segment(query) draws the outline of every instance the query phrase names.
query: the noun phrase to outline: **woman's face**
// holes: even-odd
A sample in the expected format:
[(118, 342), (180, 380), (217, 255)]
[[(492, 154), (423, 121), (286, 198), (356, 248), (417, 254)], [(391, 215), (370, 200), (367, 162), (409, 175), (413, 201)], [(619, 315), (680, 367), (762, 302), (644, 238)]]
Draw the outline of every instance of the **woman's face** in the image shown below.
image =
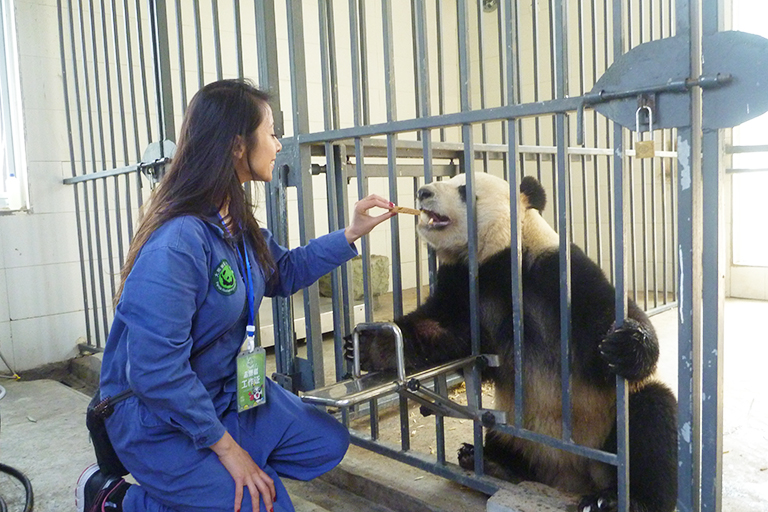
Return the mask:
[(272, 180), (272, 172), (276, 156), (282, 147), (274, 132), (274, 121), (271, 107), (264, 105), (265, 114), (260, 124), (254, 132), (256, 143), (248, 152), (245, 143), (238, 145), (235, 149), (235, 170), (241, 183), (254, 180), (268, 182)]

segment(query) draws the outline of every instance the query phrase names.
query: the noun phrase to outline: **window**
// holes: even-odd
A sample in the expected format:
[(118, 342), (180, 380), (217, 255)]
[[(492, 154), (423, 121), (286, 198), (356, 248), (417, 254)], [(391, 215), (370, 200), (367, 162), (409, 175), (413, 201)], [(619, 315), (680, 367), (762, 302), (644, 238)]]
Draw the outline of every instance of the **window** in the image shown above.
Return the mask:
[(25, 206), (24, 184), (26, 176), (26, 171), (22, 116), (20, 108), (21, 102), (20, 98), (15, 26), (13, 19), (13, 3), (2, 0), (0, 4), (0, 165), (2, 169), (0, 176), (0, 211), (18, 210)]
[[(752, 172), (738, 172), (733, 175), (733, 190), (732, 195), (733, 207), (733, 264), (749, 266), (768, 266), (768, 237), (763, 236), (768, 219), (768, 203), (765, 196), (768, 191), (768, 151), (741, 153), (733, 155), (733, 169), (752, 170)], [(734, 0), (734, 29), (768, 37), (768, 27), (764, 23), (768, 16), (768, 6), (764, 0)], [(733, 134), (733, 145), (738, 146), (768, 147), (768, 113), (735, 127)]]

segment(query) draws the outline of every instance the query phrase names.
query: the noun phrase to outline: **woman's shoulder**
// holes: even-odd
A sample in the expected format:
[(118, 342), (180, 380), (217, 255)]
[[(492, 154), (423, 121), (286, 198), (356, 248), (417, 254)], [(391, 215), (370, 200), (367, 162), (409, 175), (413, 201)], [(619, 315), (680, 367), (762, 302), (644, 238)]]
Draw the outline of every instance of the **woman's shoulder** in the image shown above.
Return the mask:
[(183, 215), (171, 219), (158, 228), (150, 237), (146, 245), (146, 249), (168, 248), (195, 253), (204, 247), (210, 246), (220, 229), (206, 220), (195, 215)]

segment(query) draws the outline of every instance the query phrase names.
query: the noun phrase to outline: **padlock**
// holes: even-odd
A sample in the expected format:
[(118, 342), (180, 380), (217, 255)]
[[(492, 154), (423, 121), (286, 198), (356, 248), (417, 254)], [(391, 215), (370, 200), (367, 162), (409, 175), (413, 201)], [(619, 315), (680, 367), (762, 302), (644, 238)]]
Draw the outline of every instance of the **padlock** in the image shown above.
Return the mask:
[[(636, 113), (636, 130), (635, 153), (635, 157), (640, 159), (651, 158), (655, 157), (655, 147), (653, 137), (653, 114), (652, 109), (647, 105), (639, 107)], [(651, 136), (651, 140), (642, 140), (642, 134), (640, 124), (640, 113), (643, 109), (648, 111), (649, 129)]]

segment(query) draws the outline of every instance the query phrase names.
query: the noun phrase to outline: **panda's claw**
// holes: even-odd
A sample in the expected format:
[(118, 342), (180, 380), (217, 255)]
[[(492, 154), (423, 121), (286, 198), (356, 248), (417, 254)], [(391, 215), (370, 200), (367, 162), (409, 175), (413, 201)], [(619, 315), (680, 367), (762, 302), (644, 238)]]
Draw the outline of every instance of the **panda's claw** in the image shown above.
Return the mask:
[(627, 318), (621, 327), (612, 329), (601, 342), (598, 347), (600, 355), (607, 365), (611, 372), (632, 380), (639, 380), (645, 378), (653, 372), (658, 358), (658, 346), (653, 332), (635, 320)]
[(458, 450), (458, 460), (460, 467), (466, 470), (473, 471), (474, 469), (474, 445), (469, 443), (463, 443)]
[(581, 500), (578, 507), (579, 512), (613, 512), (617, 511), (618, 505), (618, 501), (616, 491), (612, 490), (605, 490), (595, 494), (584, 496)]

